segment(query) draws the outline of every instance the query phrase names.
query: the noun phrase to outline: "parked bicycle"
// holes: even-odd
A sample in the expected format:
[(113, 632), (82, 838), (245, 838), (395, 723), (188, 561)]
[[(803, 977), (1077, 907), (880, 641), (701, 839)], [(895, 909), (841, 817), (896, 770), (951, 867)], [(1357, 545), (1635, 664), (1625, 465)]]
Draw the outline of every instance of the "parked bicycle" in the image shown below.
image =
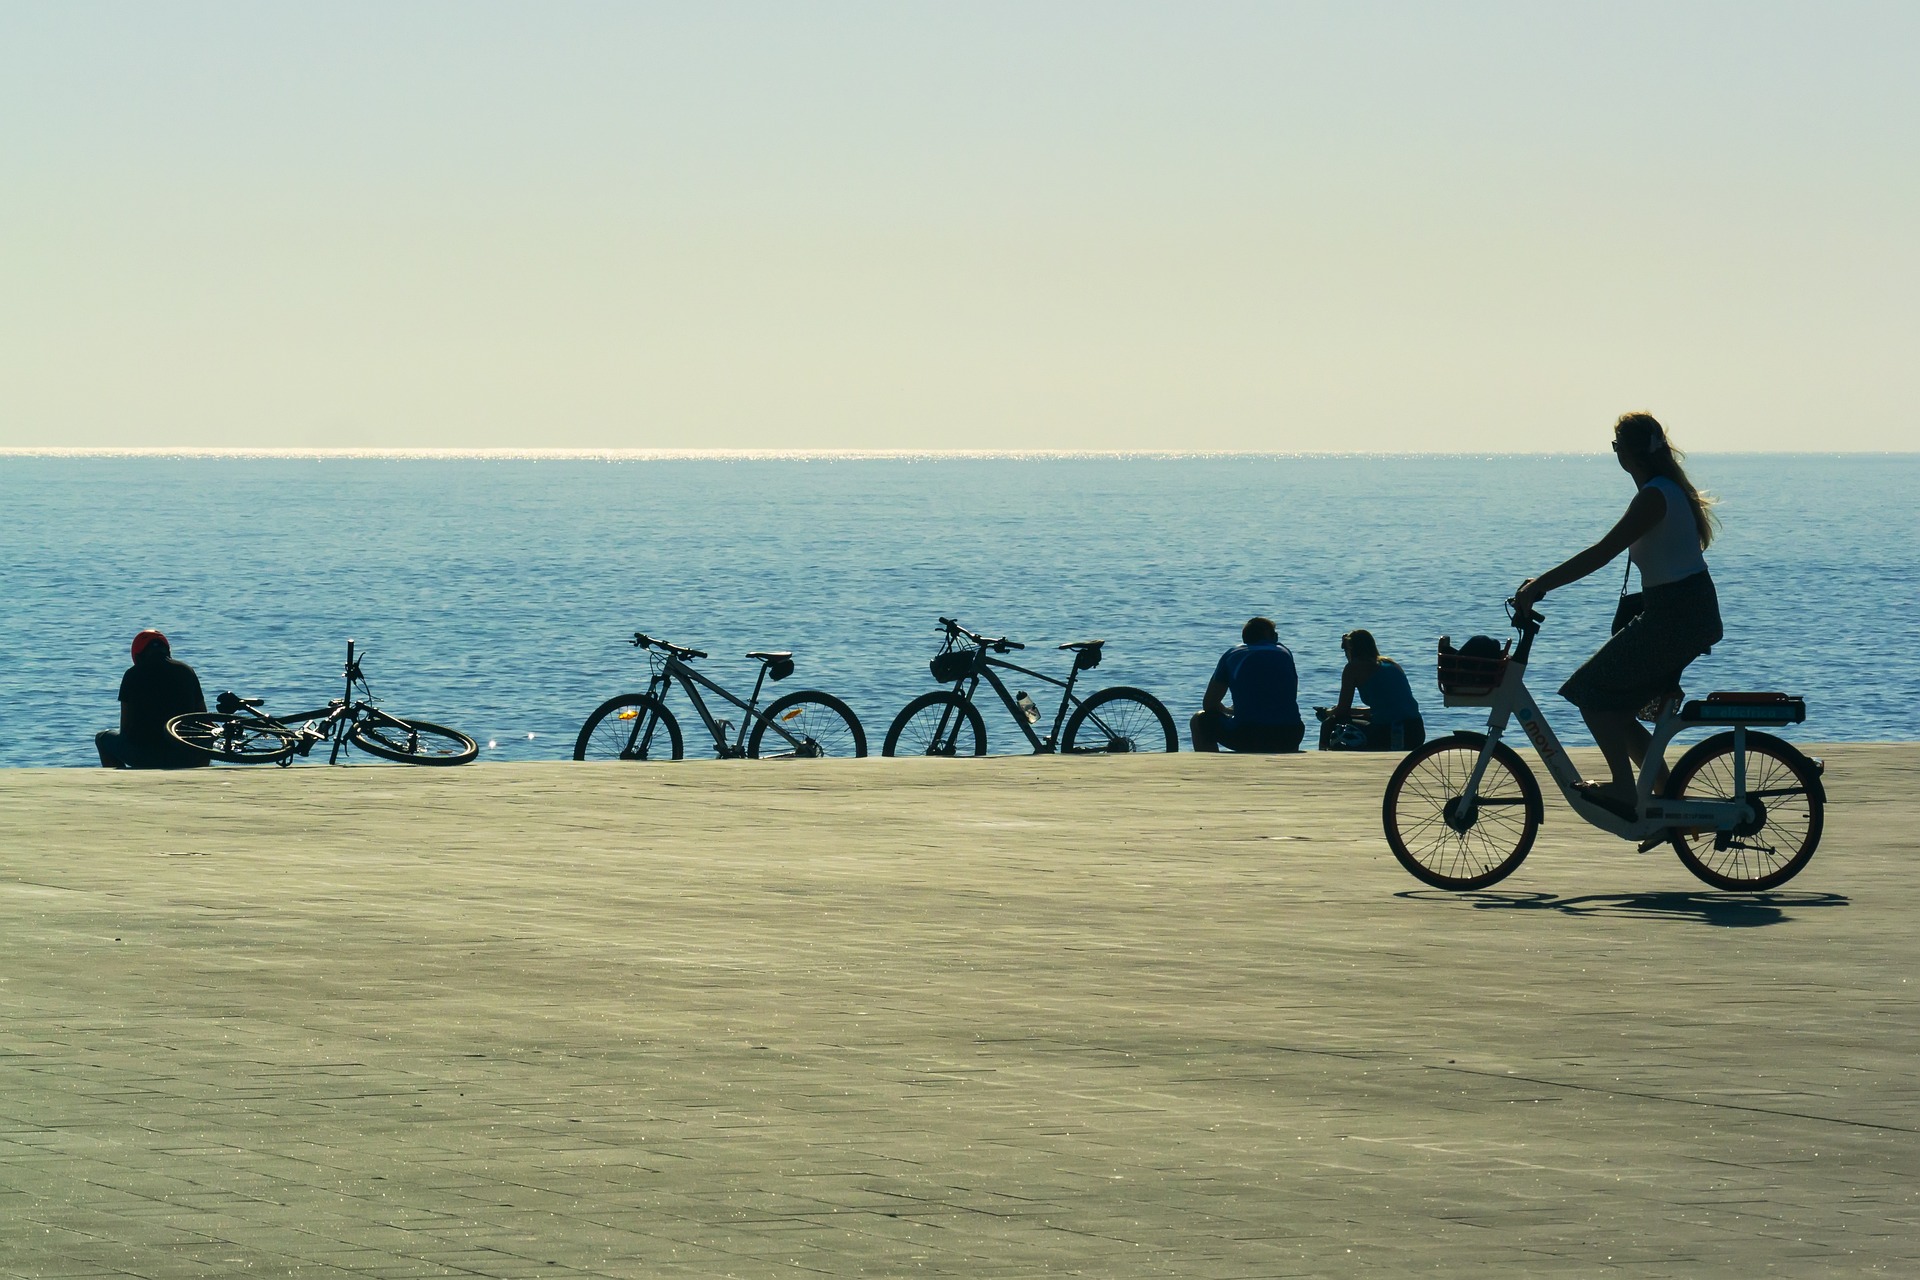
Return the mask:
[[(677, 681), (710, 735), (718, 758), (784, 758), (865, 757), (865, 733), (856, 716), (841, 700), (820, 691), (802, 690), (787, 694), (760, 711), (758, 702), (765, 683), (783, 681), (796, 668), (790, 651), (757, 651), (744, 655), (761, 663), (751, 697), (742, 699), (688, 665), (709, 654), (635, 632), (632, 645), (648, 652), (651, 676), (646, 692), (623, 694), (606, 701), (590, 715), (576, 739), (574, 760), (638, 761), (683, 759), (681, 726), (663, 700)], [(742, 713), (738, 724), (716, 717), (701, 694), (702, 688), (731, 704)]]
[(165, 727), (173, 739), (216, 760), (239, 764), (290, 764), (294, 756), (306, 757), (317, 743), (330, 743), (329, 764), (336, 762), (347, 743), (376, 757), (410, 764), (448, 766), (468, 763), (478, 756), (476, 741), (455, 730), (429, 722), (398, 717), (376, 707), (362, 671), (363, 652), (356, 657), (354, 640), (348, 639), (344, 695), (317, 709), (279, 717), (261, 711), (262, 699), (243, 698), (228, 690), (217, 695), (215, 712), (197, 712), (174, 717)]
[[(1072, 692), (1081, 674), (1100, 666), (1105, 640), (1072, 641), (1057, 647), (1074, 655), (1069, 676), (1064, 680), (1010, 662), (1000, 656), (1026, 647), (1005, 637), (987, 638), (946, 617), (938, 620), (946, 642), (928, 665), (935, 681), (954, 687), (933, 691), (912, 700), (892, 722), (883, 745), (883, 755), (978, 756), (986, 754), (986, 729), (973, 698), (983, 680), (994, 690), (1035, 753), (1084, 753), (1174, 752), (1179, 748), (1174, 723), (1165, 706), (1144, 690), (1121, 686), (1104, 689), (1083, 700)], [(1062, 690), (1051, 728), (1044, 738), (1035, 730), (1042, 713), (1026, 691), (1010, 692), (999, 671), (1014, 671)]]
[[(1805, 721), (1804, 700), (1776, 692), (1717, 692), (1691, 702), (1677, 689), (1661, 700), (1640, 774), (1633, 817), (1620, 815), (1580, 794), (1580, 778), (1524, 683), (1525, 666), (1544, 618), (1506, 602), (1519, 642), (1504, 649), (1488, 641), (1486, 655), (1454, 650), (1442, 639), (1438, 678), (1446, 705), (1490, 708), (1487, 733), (1457, 732), (1411, 752), (1390, 778), (1382, 806), (1387, 841), (1404, 868), (1428, 884), (1451, 890), (1481, 889), (1510, 875), (1527, 856), (1543, 817), (1542, 794), (1531, 770), (1501, 738), (1510, 718), (1516, 718), (1576, 815), (1598, 828), (1650, 849), (1669, 842), (1690, 872), (1716, 889), (1758, 891), (1781, 885), (1804, 869), (1821, 839), (1824, 810), (1823, 763), (1763, 729)], [(1684, 753), (1656, 794), (1667, 745), (1684, 729), (1724, 727)]]

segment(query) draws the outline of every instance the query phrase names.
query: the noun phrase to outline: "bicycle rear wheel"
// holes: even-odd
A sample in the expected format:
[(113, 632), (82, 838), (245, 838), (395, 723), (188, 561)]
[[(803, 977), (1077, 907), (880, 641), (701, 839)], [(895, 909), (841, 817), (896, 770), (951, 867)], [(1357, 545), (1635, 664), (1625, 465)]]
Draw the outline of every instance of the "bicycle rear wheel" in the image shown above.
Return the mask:
[(928, 693), (910, 702), (894, 720), (885, 738), (882, 755), (887, 756), (982, 756), (986, 749), (985, 727), (979, 712), (968, 700), (948, 689)]
[(749, 758), (778, 759), (866, 756), (865, 732), (854, 714), (841, 700), (817, 691), (797, 691), (773, 702), (753, 726), (746, 750)]
[(1471, 806), (1464, 804), (1464, 790), (1482, 751), (1481, 741), (1445, 737), (1413, 751), (1401, 762), (1388, 783), (1383, 802), (1383, 820), (1387, 840), (1398, 861), (1415, 877), (1435, 887), (1457, 891), (1483, 888), (1509, 876), (1527, 856), (1536, 835), (1544, 810), (1537, 782), (1522, 760), (1504, 744), (1496, 744)]
[(365, 719), (354, 724), (348, 737), (354, 746), (375, 756), (402, 763), (435, 766), (451, 766), (469, 763), (477, 757), (478, 745), (474, 740), (459, 731), (425, 721), (401, 719), (382, 715), (377, 719)]
[(1178, 751), (1178, 734), (1170, 712), (1151, 694), (1133, 687), (1113, 687), (1096, 693), (1075, 709), (1064, 730), (1062, 751), (1082, 753), (1169, 753)]
[(289, 759), (299, 746), (295, 732), (278, 724), (255, 717), (207, 713), (190, 713), (172, 718), (166, 725), (167, 734), (181, 744), (213, 759), (236, 764), (258, 764), (275, 763)]
[(681, 731), (672, 713), (660, 701), (650, 695), (628, 694), (609, 699), (590, 715), (575, 741), (573, 759), (577, 761), (619, 761), (680, 760), (684, 754)]
[[(1713, 887), (1734, 891), (1761, 891), (1785, 883), (1806, 866), (1821, 839), (1824, 822), (1824, 786), (1811, 762), (1793, 745), (1765, 733), (1746, 731), (1745, 796), (1754, 809), (1754, 818), (1729, 832), (1674, 829), (1669, 838), (1683, 864), (1697, 877)], [(1734, 785), (1734, 734), (1722, 733), (1693, 746), (1675, 765), (1663, 794), (1670, 800), (1734, 801), (1737, 791)]]

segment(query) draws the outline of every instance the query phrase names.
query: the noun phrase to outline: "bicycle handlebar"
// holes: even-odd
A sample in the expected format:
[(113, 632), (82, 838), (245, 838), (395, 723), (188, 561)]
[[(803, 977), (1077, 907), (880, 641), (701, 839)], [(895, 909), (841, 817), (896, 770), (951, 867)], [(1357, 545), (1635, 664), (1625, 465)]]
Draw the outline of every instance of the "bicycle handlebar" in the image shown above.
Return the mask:
[(632, 642), (633, 646), (645, 649), (657, 648), (682, 660), (691, 660), (709, 657), (705, 651), (675, 645), (669, 642), (648, 636), (644, 633), (636, 631)]
[(1517, 630), (1524, 632), (1531, 630), (1536, 632), (1544, 621), (1544, 616), (1531, 608), (1521, 610), (1518, 605), (1517, 597), (1509, 597), (1504, 603), (1510, 618), (1510, 624)]
[(982, 648), (1001, 653), (1017, 650), (1023, 650), (1026, 646), (1021, 643), (1011, 641), (1005, 637), (989, 638), (966, 628), (953, 619), (941, 617), (937, 620), (941, 627), (951, 636), (962, 636)]

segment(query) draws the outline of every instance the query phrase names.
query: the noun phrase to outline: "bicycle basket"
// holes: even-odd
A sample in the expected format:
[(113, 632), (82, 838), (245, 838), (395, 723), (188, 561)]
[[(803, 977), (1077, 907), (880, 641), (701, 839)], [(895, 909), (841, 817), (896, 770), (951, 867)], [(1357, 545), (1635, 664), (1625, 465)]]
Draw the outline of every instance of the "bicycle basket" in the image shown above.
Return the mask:
[(1446, 637), (1441, 638), (1437, 662), (1438, 683), (1442, 693), (1452, 695), (1479, 696), (1490, 693), (1503, 679), (1508, 655), (1506, 650), (1490, 637), (1474, 635), (1456, 651)]
[(944, 684), (957, 682), (967, 677), (972, 671), (977, 650), (970, 648), (942, 651), (928, 663), (934, 681)]

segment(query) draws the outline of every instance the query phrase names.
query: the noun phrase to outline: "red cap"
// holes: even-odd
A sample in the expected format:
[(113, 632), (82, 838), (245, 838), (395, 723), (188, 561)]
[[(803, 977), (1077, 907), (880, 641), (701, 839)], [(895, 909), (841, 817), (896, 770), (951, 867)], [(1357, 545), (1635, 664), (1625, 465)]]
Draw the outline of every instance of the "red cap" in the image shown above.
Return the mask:
[(133, 639), (131, 645), (132, 658), (137, 659), (148, 646), (157, 642), (164, 648), (170, 649), (170, 644), (165, 635), (156, 629), (146, 629), (138, 633)]

